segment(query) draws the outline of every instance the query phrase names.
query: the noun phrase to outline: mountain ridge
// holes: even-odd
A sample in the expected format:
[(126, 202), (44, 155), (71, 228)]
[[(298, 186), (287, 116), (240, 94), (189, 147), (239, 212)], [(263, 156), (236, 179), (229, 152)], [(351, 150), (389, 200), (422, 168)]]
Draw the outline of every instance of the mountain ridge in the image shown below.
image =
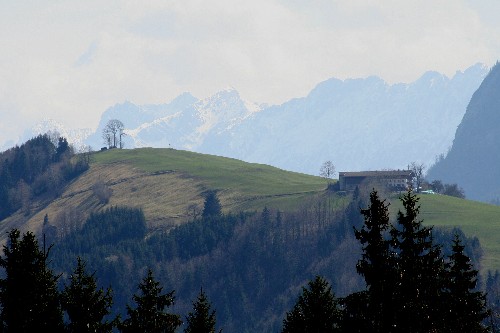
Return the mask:
[(500, 196), (500, 186), (498, 182), (500, 175), (497, 166), (500, 162), (500, 156), (497, 148), (500, 143), (500, 137), (497, 126), (500, 122), (500, 98), (498, 93), (500, 89), (500, 66), (498, 62), (490, 71), (480, 86), (472, 97), (462, 120), (456, 131), (453, 144), (448, 154), (429, 170), (428, 179), (441, 179), (446, 182), (452, 182), (460, 184), (464, 189), (467, 197), (475, 200), (486, 201), (498, 200)]
[(332, 160), (339, 170), (367, 170), (404, 168), (411, 162), (416, 161), (431, 165), (439, 155), (444, 154), (451, 146), (456, 128), (463, 116), (467, 104), (487, 72), (485, 65), (477, 64), (463, 71), (458, 71), (450, 78), (437, 72), (429, 71), (413, 82), (390, 84), (377, 76), (341, 80), (333, 77), (316, 85), (306, 96), (295, 98), (278, 105), (258, 104), (244, 100), (234, 88), (228, 88), (201, 100), (188, 93), (183, 93), (168, 103), (139, 105), (129, 102), (115, 104), (103, 113), (97, 129), (83, 142), (97, 149), (103, 145), (102, 130), (109, 119), (120, 119), (125, 125), (125, 131), (128, 135), (125, 139), (125, 148), (156, 147), (170, 147), (235, 158), (245, 161), (268, 164), (285, 169), (310, 174), (317, 174), (320, 166), (325, 160)]

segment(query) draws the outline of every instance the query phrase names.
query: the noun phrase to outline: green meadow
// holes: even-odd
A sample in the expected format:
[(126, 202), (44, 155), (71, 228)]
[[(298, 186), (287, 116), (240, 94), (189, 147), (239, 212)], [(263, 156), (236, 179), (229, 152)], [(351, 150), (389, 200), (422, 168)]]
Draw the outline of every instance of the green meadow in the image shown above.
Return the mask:
[[(209, 188), (216, 189), (222, 193), (231, 211), (250, 210), (260, 210), (266, 206), (282, 209), (294, 209), (314, 196), (325, 195), (326, 182), (321, 177), (292, 172), (262, 164), (248, 163), (235, 159), (171, 149), (140, 148), (142, 149), (124, 150), (116, 149), (95, 154), (93, 162), (97, 165), (127, 164), (144, 172), (151, 173), (168, 171), (176, 174), (195, 179)], [(421, 210), (420, 215), (426, 225), (433, 225), (446, 228), (459, 227), (469, 236), (477, 236), (484, 250), (484, 254), (481, 268), (483, 272), (489, 269), (500, 269), (500, 207), (478, 202), (440, 195), (420, 195)], [(393, 197), (391, 201), (391, 216), (395, 219), (395, 213), (400, 206), (399, 201)], [(336, 196), (336, 204), (342, 204), (343, 199)]]

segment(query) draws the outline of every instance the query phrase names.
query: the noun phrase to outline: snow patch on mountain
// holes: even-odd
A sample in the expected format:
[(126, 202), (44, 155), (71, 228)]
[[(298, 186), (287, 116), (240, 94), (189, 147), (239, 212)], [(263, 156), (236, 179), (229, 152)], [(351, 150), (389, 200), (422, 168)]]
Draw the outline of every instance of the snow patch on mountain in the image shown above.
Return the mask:
[(45, 118), (40, 122), (36, 124), (31, 128), (26, 130), (22, 136), (20, 142), (25, 142), (32, 138), (42, 134), (46, 134), (47, 133), (66, 138), (68, 141), (74, 148), (77, 152), (84, 149), (86, 139), (94, 132), (90, 129), (69, 129), (67, 128), (59, 122), (53, 119)]
[(381, 78), (374, 76), (363, 78), (341, 80), (333, 78), (320, 83), (305, 97), (296, 98), (280, 105), (260, 105), (243, 100), (234, 88), (225, 89), (205, 99), (198, 100), (190, 95), (183, 94), (168, 104), (153, 106), (139, 106), (128, 103), (115, 105), (104, 113), (101, 123), (113, 118), (122, 119), (127, 129), (127, 147), (171, 147), (237, 158), (247, 161), (269, 164), (290, 170), (315, 174), (324, 160), (332, 160), (339, 170), (365, 170), (403, 168), (413, 161), (432, 164), (436, 156), (446, 152), (452, 143), (455, 131), (465, 112), (466, 105), (488, 71), (485, 66), (478, 64), (462, 72), (458, 72), (451, 78), (436, 72), (427, 72), (414, 82), (407, 84), (402, 83), (390, 85)]
[[(109, 119), (119, 119), (125, 124), (125, 147), (170, 147), (236, 158), (250, 162), (265, 163), (289, 170), (317, 175), (320, 165), (330, 159), (340, 171), (346, 171), (405, 168), (412, 160), (431, 165), (437, 156), (446, 152), (452, 144), (455, 132), (465, 112), (467, 104), (489, 70), (485, 65), (477, 64), (462, 72), (458, 70), (452, 78), (433, 71), (427, 72), (414, 82), (391, 84), (376, 76), (342, 80), (332, 78), (320, 83), (306, 96), (292, 99), (280, 105), (257, 104), (247, 101), (233, 88), (224, 89), (211, 96), (200, 100), (188, 93), (183, 93), (169, 103), (154, 105), (137, 105), (132, 102), (126, 102), (114, 105), (103, 113), (98, 128), (90, 135), (81, 135), (82, 139), (71, 139), (81, 142), (85, 136), (85, 143), (96, 149), (103, 145), (102, 132)], [(61, 134), (72, 135), (60, 128)], [(43, 132), (45, 128), (40, 127), (37, 133)]]

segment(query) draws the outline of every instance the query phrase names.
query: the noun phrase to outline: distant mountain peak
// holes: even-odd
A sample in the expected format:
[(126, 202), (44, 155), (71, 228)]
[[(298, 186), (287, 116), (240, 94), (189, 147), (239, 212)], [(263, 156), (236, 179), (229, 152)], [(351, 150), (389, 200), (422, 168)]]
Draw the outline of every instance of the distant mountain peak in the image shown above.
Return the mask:
[(183, 92), (175, 98), (168, 104), (173, 105), (181, 105), (186, 106), (194, 103), (198, 101), (199, 100), (195, 97), (189, 92)]
[(78, 150), (84, 146), (85, 140), (89, 137), (92, 132), (92, 129), (69, 129), (56, 120), (49, 118), (44, 118), (36, 124), (31, 128), (25, 131), (22, 137), (22, 143), (36, 136), (43, 134), (50, 133), (61, 136), (67, 139), (70, 144), (76, 149)]
[(221, 90), (217, 92), (213, 95), (208, 97), (207, 99), (211, 100), (218, 99), (234, 99), (238, 100), (241, 99), (239, 92), (235, 89), (231, 87), (225, 87), (227, 88)]
[(455, 75), (458, 74), (462, 74), (476, 72), (488, 72), (490, 69), (491, 68), (487, 65), (483, 63), (479, 63), (479, 62), (469, 67), (463, 71), (457, 71)]
[(219, 91), (223, 92), (237, 92), (237, 90), (232, 86), (227, 86)]
[(236, 158), (246, 161), (269, 164), (285, 169), (314, 174), (325, 160), (333, 160), (338, 168), (354, 171), (364, 169), (401, 168), (413, 161), (418, 160), (430, 165), (438, 155), (446, 151), (452, 143), (454, 133), (464, 114), (467, 103), (487, 73), (483, 65), (477, 64), (461, 73), (457, 72), (451, 79), (440, 73), (429, 71), (413, 82), (390, 84), (378, 76), (340, 80), (332, 78), (319, 83), (305, 96), (289, 100), (280, 105), (257, 104), (247, 100), (233, 87), (226, 87), (205, 98), (197, 99), (189, 93), (182, 93), (170, 102), (154, 105), (136, 105), (132, 103), (117, 105), (105, 111), (98, 129), (91, 139), (94, 146), (102, 144), (101, 132), (104, 125), (103, 121), (113, 117), (119, 118), (124, 123), (128, 133), (126, 147), (171, 147)]

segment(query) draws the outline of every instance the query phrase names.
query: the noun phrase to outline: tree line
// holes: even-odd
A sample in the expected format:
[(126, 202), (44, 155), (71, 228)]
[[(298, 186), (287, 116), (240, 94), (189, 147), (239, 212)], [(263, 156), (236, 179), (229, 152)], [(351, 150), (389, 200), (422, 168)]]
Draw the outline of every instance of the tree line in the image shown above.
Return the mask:
[(29, 140), (20, 146), (16, 146), (0, 154), (0, 221), (20, 209), (28, 216), (31, 212), (31, 203), (34, 198), (40, 198), (44, 196), (53, 197), (58, 195), (66, 183), (88, 169), (90, 160), (90, 153), (86, 152), (76, 155), (73, 149), (65, 138), (53, 133), (40, 135)]
[[(329, 210), (327, 201), (317, 201), (310, 210), (291, 215), (265, 208), (260, 214), (222, 215), (215, 191), (208, 193), (202, 219), (179, 227), (166, 234), (147, 237), (144, 218), (140, 210), (128, 208), (114, 208), (95, 214), (78, 230), (57, 241), (57, 246), (39, 249), (37, 241), (33, 234), (27, 233), (21, 237), (18, 231), (12, 231), (0, 262), (6, 273), (0, 284), (4, 331), (30, 331), (22, 327), (48, 327), (50, 321), (56, 330), (76, 332), (76, 327), (90, 326), (90, 320), (106, 332), (113, 327), (122, 331), (153, 332), (140, 324), (157, 323), (166, 331), (180, 327), (181, 316), (168, 311), (180, 295), (195, 301), (177, 308), (187, 313), (185, 330), (199, 321), (198, 312), (203, 313), (201, 322), (211, 323), (210, 328), (215, 330), (215, 313), (207, 296), (207, 290), (216, 302), (217, 316), (225, 331), (246, 331), (323, 332), (325, 325), (334, 325), (325, 331), (364, 332), (427, 332), (433, 329), (438, 332), (451, 331), (453, 325), (469, 323), (479, 329), (485, 328), (482, 323), (488, 313), (484, 306), (484, 294), (475, 290), (477, 272), (472, 267), (460, 236), (456, 236), (449, 251), (442, 251), (431, 229), (422, 226), (418, 218), (418, 199), (410, 192), (403, 199), (404, 211), (398, 214), (397, 224), (393, 227), (388, 221), (387, 204), (373, 191), (368, 202), (364, 203), (361, 195), (355, 195), (346, 208)], [(344, 296), (336, 299), (326, 278), (318, 277), (303, 287), (297, 302), (293, 304), (295, 286), (307, 275), (318, 273), (334, 278), (334, 288)], [(74, 261), (76, 256), (77, 266), (69, 271), (48, 269), (48, 263), (58, 268), (62, 262)], [(358, 273), (366, 286), (345, 286), (350, 281), (356, 281), (356, 277), (349, 272)], [(95, 271), (90, 275), (83, 256), (106, 274)], [(255, 324), (273, 313), (275, 325)], [(97, 277), (103, 285), (112, 285), (114, 291), (97, 287)], [(343, 252), (338, 251), (354, 241), (359, 244)], [(169, 292), (163, 292), (162, 285), (176, 286)], [(127, 288), (139, 291), (132, 295), (122, 292)], [(460, 312), (467, 320), (453, 320)], [(123, 308), (120, 313), (112, 309), (117, 305)], [(90, 306), (86, 297), (97, 303)], [(156, 280), (153, 270), (163, 279)], [(66, 315), (66, 321), (61, 319), (61, 313)], [(50, 252), (55, 261), (48, 260)], [(346, 253), (354, 253), (348, 260)], [(224, 256), (230, 251), (234, 256)], [(360, 260), (355, 253), (362, 253)]]
[(356, 238), (362, 245), (362, 256), (356, 266), (357, 272), (365, 279), (366, 289), (351, 294), (344, 298), (336, 299), (327, 281), (321, 277), (309, 282), (308, 288), (304, 288), (292, 310), (287, 313), (283, 326), (282, 333), (299, 332), (487, 332), (491, 329), (486, 322), (491, 313), (486, 304), (486, 295), (477, 289), (478, 271), (474, 269), (469, 258), (465, 253), (461, 238), (456, 234), (453, 240), (451, 254), (445, 258), (442, 254), (441, 247), (433, 241), (432, 228), (423, 226), (418, 217), (419, 210), (418, 197), (410, 191), (402, 197), (403, 211), (398, 212), (396, 226), (390, 223), (387, 203), (379, 198), (377, 192), (373, 191), (370, 195), (370, 204), (368, 208), (360, 210), (365, 220), (363, 226), (355, 231)]
[[(182, 323), (181, 317), (166, 310), (173, 305), (175, 300), (174, 291), (164, 292), (160, 283), (155, 278), (152, 270), (148, 269), (146, 275), (138, 285), (138, 293), (133, 296), (134, 305), (127, 305), (127, 316), (123, 320), (119, 317), (110, 318), (110, 310), (113, 300), (111, 287), (105, 290), (97, 286), (95, 273), (88, 273), (85, 261), (78, 257), (76, 267), (69, 277), (69, 281), (60, 292), (56, 284), (61, 275), (57, 275), (48, 267), (50, 248), (40, 248), (38, 241), (33, 233), (27, 232), (21, 236), (19, 230), (13, 229), (9, 234), (8, 244), (3, 249), (3, 255), (0, 259), (0, 266), (4, 271), (4, 277), (0, 279), (0, 302), (1, 306), (0, 325), (0, 332), (112, 332), (115, 327), (121, 332), (175, 332)], [(193, 309), (186, 317), (186, 326), (183, 332), (215, 332), (215, 313), (205, 293), (201, 289), (199, 295), (193, 303)]]

